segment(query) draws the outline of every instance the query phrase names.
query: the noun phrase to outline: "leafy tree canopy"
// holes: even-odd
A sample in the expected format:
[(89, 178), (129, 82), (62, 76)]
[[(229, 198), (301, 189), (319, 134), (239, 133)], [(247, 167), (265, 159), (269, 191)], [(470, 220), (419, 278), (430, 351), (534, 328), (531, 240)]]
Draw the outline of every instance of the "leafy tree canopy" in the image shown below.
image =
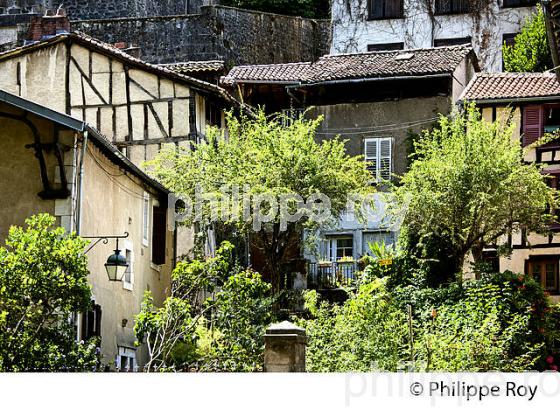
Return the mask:
[[(186, 218), (185, 223), (191, 225), (198, 221), (204, 226), (227, 225), (248, 234), (265, 256), (275, 289), (279, 288), (280, 276), (279, 267), (287, 256), (287, 252), (300, 242), (304, 228), (312, 229), (335, 220), (346, 207), (349, 194), (355, 192), (369, 192), (371, 176), (362, 158), (349, 156), (346, 152), (345, 142), (337, 138), (316, 143), (315, 132), (322, 119), (293, 121), (286, 125), (278, 118), (268, 118), (261, 110), (255, 119), (244, 117), (238, 118), (228, 115), (227, 132), (212, 127), (207, 130), (206, 141), (188, 149), (177, 151), (174, 147), (164, 150), (152, 161), (147, 163), (149, 171), (169, 189), (193, 201), (197, 194), (197, 188), (214, 199)], [(280, 198), (295, 194), (310, 205), (318, 194), (328, 197), (330, 205), (323, 201), (323, 205), (331, 207), (328, 213), (300, 206), (301, 217), (297, 217), (283, 226)], [(255, 204), (255, 199), (266, 197), (275, 199), (280, 203), (275, 208), (277, 212), (268, 213), (269, 200), (264, 201), (262, 211), (271, 218), (259, 218), (254, 208), (246, 218), (244, 198), (247, 193)], [(286, 209), (285, 215), (296, 215), (296, 201), (285, 201)], [(312, 217), (318, 214), (331, 216), (320, 222)], [(262, 220), (262, 229), (255, 229), (255, 220)], [(233, 195), (234, 189), (238, 189), (237, 201)], [(220, 202), (219, 209), (211, 205)]]
[(503, 58), (505, 71), (512, 72), (543, 72), (554, 67), (549, 47), (545, 22), (543, 10), (539, 7), (539, 11), (527, 19), (520, 33), (515, 38), (513, 46), (503, 45)]
[(91, 370), (96, 366), (95, 343), (82, 344), (76, 342), (76, 336), (68, 320), (71, 313), (87, 310), (91, 300), (91, 291), (87, 279), (88, 273), (87, 260), (84, 254), (85, 241), (74, 235), (67, 235), (63, 228), (55, 228), (55, 218), (46, 214), (30, 217), (26, 222), (27, 228), (12, 227), (9, 232), (5, 247), (0, 247), (0, 371), (36, 371)]
[(557, 192), (547, 185), (546, 178), (536, 164), (526, 164), (523, 160), (523, 150), (519, 141), (512, 138), (514, 126), (510, 121), (498, 121), (491, 123), (482, 119), (479, 111), (472, 105), (467, 107), (464, 113), (455, 112), (451, 117), (441, 117), (438, 128), (427, 132), (415, 145), (415, 159), (409, 171), (402, 177), (401, 184), (395, 191), (400, 205), (406, 209), (403, 227), (416, 235), (415, 247), (422, 246), (423, 241), (444, 237), (446, 243), (447, 257), (454, 262), (454, 273), (460, 273), (466, 254), (471, 253), (476, 261), (480, 260), (482, 250), (485, 246), (496, 243), (500, 237), (524, 228), (530, 231), (545, 232), (551, 219), (548, 209), (555, 209), (557, 202)]

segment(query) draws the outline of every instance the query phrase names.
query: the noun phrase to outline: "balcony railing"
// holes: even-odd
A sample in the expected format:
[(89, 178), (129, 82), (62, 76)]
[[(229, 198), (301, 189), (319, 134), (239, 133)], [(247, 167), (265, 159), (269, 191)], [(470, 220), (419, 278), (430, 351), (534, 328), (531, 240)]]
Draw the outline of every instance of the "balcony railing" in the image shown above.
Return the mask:
[(311, 262), (308, 265), (308, 288), (313, 289), (332, 289), (351, 285), (355, 280), (355, 274), (357, 271), (357, 262), (330, 262), (326, 263), (318, 262), (319, 263)]

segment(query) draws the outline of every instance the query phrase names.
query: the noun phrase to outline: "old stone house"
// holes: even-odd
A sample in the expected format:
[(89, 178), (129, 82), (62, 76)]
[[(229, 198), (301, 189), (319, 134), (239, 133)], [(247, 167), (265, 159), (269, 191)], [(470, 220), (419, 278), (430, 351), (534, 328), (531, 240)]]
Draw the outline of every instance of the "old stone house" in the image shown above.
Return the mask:
[[(317, 141), (333, 138), (338, 135), (347, 140), (347, 152), (352, 155), (362, 155), (369, 165), (374, 184), (406, 171), (411, 135), (431, 127), (440, 114), (448, 114), (478, 67), (476, 57), (469, 46), (453, 46), (428, 49), (332, 55), (324, 56), (314, 63), (309, 62), (289, 64), (243, 66), (234, 67), (221, 83), (242, 95), (238, 97), (253, 106), (264, 105), (269, 113), (282, 111), (291, 116), (296, 116), (307, 110), (305, 115), (311, 117), (322, 115), (324, 119), (316, 133)], [(325, 281), (332, 285), (336, 276), (352, 277), (356, 267), (356, 260), (369, 251), (368, 242), (384, 240), (388, 245), (395, 241), (396, 228), (389, 226), (380, 213), (363, 225), (351, 215), (344, 215), (335, 229), (319, 233), (322, 238), (317, 254), (305, 256), (311, 261), (309, 281)]]
[(471, 44), (479, 59), (481, 68), (486, 71), (502, 71), (502, 46), (504, 42), (511, 44), (528, 16), (537, 9), (538, 0), (501, 0), (487, 1), (453, 0), (332, 0), (332, 22), (333, 36), (331, 53), (363, 52), (367, 51), (432, 47), (461, 44)]
[[(554, 73), (482, 73), (476, 75), (465, 90), (459, 101), (474, 101), (480, 108), (486, 121), (504, 121), (510, 116), (516, 126), (513, 137), (525, 147), (535, 142), (545, 134), (560, 129), (560, 85)], [(552, 295), (554, 300), (560, 301), (560, 280), (559, 275), (560, 253), (560, 238), (558, 234), (560, 225), (555, 224), (551, 226), (551, 234), (543, 235), (523, 231), (502, 240), (510, 243), (514, 251), (510, 257), (498, 256), (496, 249), (487, 249), (485, 254), (487, 259), (493, 262), (495, 268), (501, 271), (506, 270), (531, 275), (541, 282), (544, 289)], [(553, 141), (529, 150), (525, 155), (524, 161), (543, 164), (543, 171), (550, 176), (549, 183), (557, 189), (560, 175), (560, 146), (558, 141)]]
[[(93, 127), (83, 121), (7, 92), (0, 90), (0, 178), (3, 182), (0, 186), (0, 241), (4, 241), (11, 225), (23, 225), (26, 218), (39, 213), (48, 213), (56, 216), (58, 225), (70, 232), (74, 231), (84, 237), (92, 237), (91, 249), (87, 253), (93, 297), (91, 311), (78, 314), (73, 318), (78, 338), (82, 340), (100, 336), (102, 360), (105, 365), (124, 371), (134, 371), (143, 366), (147, 359), (146, 348), (135, 346), (134, 317), (139, 311), (144, 292), (151, 289), (156, 304), (162, 304), (170, 285), (170, 274), (174, 264), (175, 249), (173, 231), (168, 229), (165, 209), (168, 193), (161, 185), (147, 176)], [(117, 247), (127, 259), (128, 267), (122, 282), (110, 282), (104, 265), (116, 246), (116, 239), (100, 240), (108, 236), (123, 236)]]

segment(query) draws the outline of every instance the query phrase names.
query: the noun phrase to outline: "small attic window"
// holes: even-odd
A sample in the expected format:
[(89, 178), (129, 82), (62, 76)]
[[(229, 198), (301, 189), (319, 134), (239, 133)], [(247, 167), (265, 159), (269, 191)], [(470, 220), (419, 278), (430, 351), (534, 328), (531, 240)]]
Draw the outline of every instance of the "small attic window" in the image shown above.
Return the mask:
[(397, 56), (395, 58), (396, 61), (406, 61), (411, 60), (414, 56), (414, 54), (412, 53), (407, 53), (403, 54), (400, 54)]

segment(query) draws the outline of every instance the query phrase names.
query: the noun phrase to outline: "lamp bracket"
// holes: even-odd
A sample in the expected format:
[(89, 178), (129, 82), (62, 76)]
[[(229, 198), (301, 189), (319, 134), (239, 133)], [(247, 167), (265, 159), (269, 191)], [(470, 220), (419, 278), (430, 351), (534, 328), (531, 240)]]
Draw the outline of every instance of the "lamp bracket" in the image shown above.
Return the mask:
[(96, 240), (90, 244), (90, 245), (84, 253), (85, 254), (86, 254), (90, 251), (97, 245), (101, 242), (104, 244), (108, 244), (109, 240), (112, 239), (116, 239), (117, 243), (116, 249), (117, 248), (118, 250), (118, 240), (121, 239), (125, 239), (129, 237), (129, 234), (130, 233), (126, 232), (122, 235), (114, 235), (92, 236), (82, 236), (83, 239), (91, 239)]

